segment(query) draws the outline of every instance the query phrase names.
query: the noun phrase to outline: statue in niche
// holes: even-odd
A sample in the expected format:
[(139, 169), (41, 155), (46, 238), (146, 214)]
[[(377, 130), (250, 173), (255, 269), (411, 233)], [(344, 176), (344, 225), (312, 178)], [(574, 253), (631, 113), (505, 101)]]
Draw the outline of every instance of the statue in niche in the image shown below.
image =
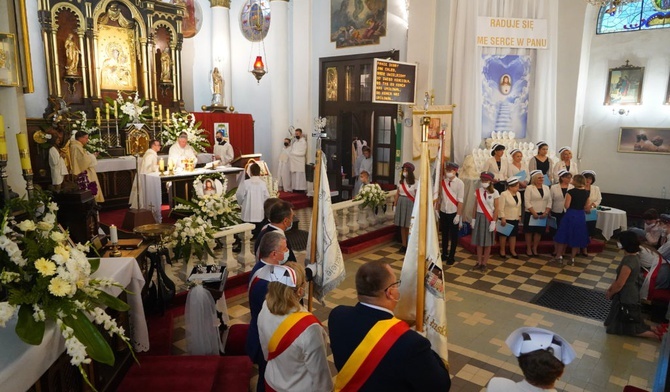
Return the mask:
[(64, 45), (65, 46), (66, 62), (65, 71), (66, 69), (66, 76), (78, 76), (78, 67), (80, 50), (78, 49), (77, 45), (74, 40), (74, 36), (71, 32), (67, 38)]
[(168, 53), (167, 49), (163, 51), (162, 52), (160, 57), (161, 65), (161, 80), (164, 82), (171, 82), (171, 61), (170, 56)]
[(212, 91), (213, 95), (212, 98), (212, 106), (223, 106), (223, 96), (224, 98), (223, 89), (225, 83), (217, 67), (215, 67), (212, 73)]
[(102, 24), (108, 24), (109, 21), (113, 21), (118, 23), (120, 27), (125, 28), (133, 28), (133, 21), (128, 20), (122, 13), (118, 3), (112, 3), (107, 10), (107, 12), (101, 17), (100, 22)]

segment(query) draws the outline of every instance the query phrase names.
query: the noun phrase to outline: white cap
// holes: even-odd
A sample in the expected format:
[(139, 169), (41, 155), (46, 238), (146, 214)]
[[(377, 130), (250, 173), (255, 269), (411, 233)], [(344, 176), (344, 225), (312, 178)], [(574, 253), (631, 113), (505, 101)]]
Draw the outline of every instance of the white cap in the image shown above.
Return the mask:
[(575, 351), (567, 341), (560, 336), (550, 331), (544, 329), (532, 327), (522, 327), (512, 332), (505, 342), (512, 352), (516, 357), (538, 350), (546, 350), (550, 352), (559, 360), (566, 365), (573, 361), (576, 355)]
[(519, 183), (519, 179), (516, 177), (511, 177), (506, 180), (508, 186), (512, 186)]
[(259, 270), (256, 276), (261, 279), (265, 280), (269, 282), (278, 282), (285, 285), (289, 287), (297, 287), (297, 279), (295, 271), (291, 268), (286, 266), (278, 265), (266, 265)]
[(565, 147), (561, 147), (558, 151), (559, 155), (563, 153), (565, 151), (571, 151), (571, 147), (567, 146), (563, 146)]
[(530, 177), (531, 179), (538, 174), (542, 175), (542, 171), (537, 169), (530, 172)]

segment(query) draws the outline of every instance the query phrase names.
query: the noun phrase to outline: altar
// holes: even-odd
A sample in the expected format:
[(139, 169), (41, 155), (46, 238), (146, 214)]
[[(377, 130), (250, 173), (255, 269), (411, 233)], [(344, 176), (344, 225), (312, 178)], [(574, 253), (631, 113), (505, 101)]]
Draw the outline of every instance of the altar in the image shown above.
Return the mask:
[[(36, 346), (28, 344), (19, 339), (14, 330), (17, 318), (12, 318), (4, 328), (0, 328), (0, 344), (2, 348), (0, 352), (0, 383), (2, 390), (13, 391), (24, 391), (30, 389), (33, 385), (50, 367), (65, 350), (64, 341), (58, 329), (54, 323), (48, 323), (41, 344)], [(149, 342), (147, 326), (140, 294), (145, 282), (136, 260), (132, 258), (101, 258), (100, 263), (100, 268), (91, 276), (109, 278), (116, 281), (129, 290), (127, 300), (130, 307), (130, 317), (131, 327), (128, 332), (135, 352), (149, 351)], [(116, 296), (120, 294), (121, 290), (118, 286), (104, 289), (110, 294)]]

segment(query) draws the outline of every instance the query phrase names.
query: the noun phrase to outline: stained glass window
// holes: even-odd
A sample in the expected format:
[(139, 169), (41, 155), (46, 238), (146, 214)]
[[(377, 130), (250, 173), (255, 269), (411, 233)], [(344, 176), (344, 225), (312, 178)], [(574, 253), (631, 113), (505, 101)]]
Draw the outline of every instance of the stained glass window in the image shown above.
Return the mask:
[(618, 6), (612, 4), (601, 7), (599, 13), (596, 33), (599, 34), (666, 28), (670, 28), (670, 0), (642, 0)]

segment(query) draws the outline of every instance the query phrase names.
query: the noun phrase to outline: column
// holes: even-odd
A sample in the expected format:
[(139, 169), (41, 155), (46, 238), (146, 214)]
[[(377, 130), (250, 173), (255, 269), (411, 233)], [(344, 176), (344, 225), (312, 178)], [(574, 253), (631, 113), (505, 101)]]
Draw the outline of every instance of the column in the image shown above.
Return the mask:
[(232, 78), (230, 22), (230, 0), (210, 0), (211, 4), (212, 28), (211, 52), (212, 56), (212, 69), (217, 66), (224, 80), (223, 99), (223, 105), (228, 106), (232, 106)]
[[(270, 157), (263, 157), (268, 162), (276, 162), (274, 151), (278, 151), (276, 146), (280, 146), (289, 126), (289, 86), (288, 63), (288, 6), (289, 0), (270, 0), (271, 12), (271, 22), (267, 39), (268, 57), (266, 61), (271, 85), (271, 129), (273, 152)], [(310, 129), (303, 129), (305, 136), (310, 133)]]

